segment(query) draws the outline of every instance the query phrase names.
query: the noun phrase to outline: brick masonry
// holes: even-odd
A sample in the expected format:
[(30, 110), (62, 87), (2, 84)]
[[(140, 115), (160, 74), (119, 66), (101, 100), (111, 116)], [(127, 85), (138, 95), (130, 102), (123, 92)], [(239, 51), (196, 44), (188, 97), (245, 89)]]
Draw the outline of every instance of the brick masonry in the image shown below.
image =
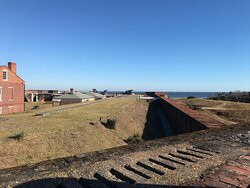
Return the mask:
[[(0, 88), (2, 93), (2, 97), (0, 99), (0, 114), (5, 114), (22, 112), (25, 110), (24, 99), (24, 94), (25, 84), (23, 80), (16, 74), (16, 64), (14, 63), (9, 63), (9, 65), (7, 66), (0, 66)], [(3, 71), (7, 71), (7, 80), (3, 80)]]
[(169, 117), (169, 119), (174, 127), (172, 127), (176, 129), (177, 133), (184, 133), (209, 128), (218, 128), (224, 125), (224, 124), (208, 116), (196, 111), (191, 109), (186, 106), (180, 104), (171, 99), (167, 98), (166, 96), (161, 93), (156, 92), (155, 95), (162, 99), (162, 106), (165, 112), (167, 117)]
[(219, 167), (215, 170), (213, 172), (211, 169), (207, 175), (206, 173), (203, 184), (210, 187), (241, 187), (246, 188), (250, 186), (250, 152), (249, 154), (243, 155), (240, 157), (234, 160), (228, 161), (227, 164), (224, 164)]

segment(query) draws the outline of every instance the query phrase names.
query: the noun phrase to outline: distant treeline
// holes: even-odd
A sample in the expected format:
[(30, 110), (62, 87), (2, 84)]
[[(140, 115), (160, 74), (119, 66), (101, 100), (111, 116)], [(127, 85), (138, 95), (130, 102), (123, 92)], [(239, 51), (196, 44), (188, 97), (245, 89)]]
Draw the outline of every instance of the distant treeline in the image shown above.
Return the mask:
[(250, 92), (227, 92), (229, 93), (224, 92), (223, 93), (219, 93), (217, 94), (213, 97), (210, 99), (219, 100), (231, 101), (236, 102), (243, 102), (250, 103)]

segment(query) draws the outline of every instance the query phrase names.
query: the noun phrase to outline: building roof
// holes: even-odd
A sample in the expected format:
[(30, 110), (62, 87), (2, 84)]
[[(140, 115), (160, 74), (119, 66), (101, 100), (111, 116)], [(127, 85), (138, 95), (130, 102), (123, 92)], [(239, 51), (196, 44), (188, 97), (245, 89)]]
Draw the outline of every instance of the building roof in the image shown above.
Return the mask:
[(86, 94), (84, 94), (80, 92), (75, 92), (72, 94), (66, 94), (59, 96), (54, 97), (54, 99), (85, 99), (92, 98), (94, 97)]
[(13, 74), (19, 79), (20, 79), (20, 81), (24, 83), (25, 81), (19, 76), (15, 73), (10, 70), (8, 66), (4, 65), (0, 65), (0, 69), (1, 69), (5, 68)]
[(27, 89), (29, 90), (25, 90), (25, 93), (31, 94), (30, 93), (47, 94), (55, 94), (56, 92), (56, 94), (60, 91), (56, 90), (46, 90), (32, 89)]
[(103, 98), (106, 96), (99, 93), (91, 92), (86, 92), (85, 94), (89, 95), (94, 97)]

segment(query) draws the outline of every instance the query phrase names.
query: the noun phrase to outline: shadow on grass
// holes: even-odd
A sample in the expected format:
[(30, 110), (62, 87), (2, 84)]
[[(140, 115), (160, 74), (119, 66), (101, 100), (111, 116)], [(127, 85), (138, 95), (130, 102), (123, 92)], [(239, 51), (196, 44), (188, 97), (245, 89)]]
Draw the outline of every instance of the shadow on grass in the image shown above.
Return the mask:
[(144, 140), (151, 140), (161, 138), (168, 136), (171, 136), (171, 134), (167, 135), (165, 134), (163, 126), (165, 126), (160, 116), (159, 111), (162, 110), (161, 101), (159, 100), (155, 100), (151, 102), (150, 102), (147, 113), (145, 126), (143, 131), (142, 138)]

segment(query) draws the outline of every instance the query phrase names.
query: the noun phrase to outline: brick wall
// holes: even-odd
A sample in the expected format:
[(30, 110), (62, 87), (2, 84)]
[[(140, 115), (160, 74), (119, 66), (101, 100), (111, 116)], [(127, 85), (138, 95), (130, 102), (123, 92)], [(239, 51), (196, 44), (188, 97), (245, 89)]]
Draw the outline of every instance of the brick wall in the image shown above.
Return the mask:
[(175, 132), (178, 134), (189, 132), (196, 131), (209, 128), (218, 128), (224, 124), (220, 122), (201, 113), (191, 109), (174, 101), (174, 100), (170, 99), (156, 93), (155, 94), (156, 96), (160, 97), (162, 108), (163, 109)]
[[(0, 113), (4, 114), (13, 113), (23, 112), (25, 110), (24, 99), (24, 81), (20, 78), (13, 72), (9, 70), (7, 66), (1, 66), (0, 69), (0, 87), (2, 91), (2, 101), (0, 101)], [(7, 70), (8, 72), (8, 80), (6, 81), (3, 80), (3, 71), (4, 71)]]

